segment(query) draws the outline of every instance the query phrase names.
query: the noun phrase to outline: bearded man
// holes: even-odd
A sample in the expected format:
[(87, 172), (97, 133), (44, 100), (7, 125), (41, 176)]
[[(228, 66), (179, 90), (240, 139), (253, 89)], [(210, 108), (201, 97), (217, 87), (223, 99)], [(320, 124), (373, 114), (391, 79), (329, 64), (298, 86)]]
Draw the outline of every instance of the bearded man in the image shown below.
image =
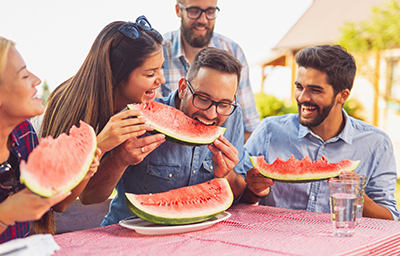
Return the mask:
[(249, 68), (244, 54), (240, 46), (233, 41), (223, 36), (213, 32), (216, 18), (220, 10), (217, 6), (217, 0), (178, 0), (175, 6), (176, 14), (181, 20), (181, 26), (178, 30), (166, 33), (164, 36), (164, 57), (165, 61), (164, 68), (165, 84), (161, 85), (161, 94), (166, 97), (173, 91), (178, 88), (179, 81), (181, 77), (185, 77), (195, 55), (202, 49), (208, 47), (213, 47), (224, 50), (229, 52), (240, 61), (243, 67), (237, 93), (237, 99), (243, 110), (244, 132), (245, 142), (259, 123), (259, 115), (256, 108), (254, 97), (251, 87), (249, 77)]
[[(318, 159), (323, 155), (331, 162), (339, 162), (344, 159), (357, 160), (362, 161), (354, 171), (367, 177), (366, 182), (363, 216), (367, 217), (398, 220), (399, 214), (394, 197), (397, 175), (392, 143), (389, 137), (384, 132), (373, 126), (349, 116), (342, 106), (348, 98), (353, 85), (356, 69), (354, 58), (341, 46), (321, 45), (307, 48), (300, 51), (296, 56), (296, 61), (299, 66), (296, 82), (295, 98), (298, 104), (298, 114), (290, 114), (282, 116), (265, 118), (254, 132), (246, 144), (245, 149), (253, 156), (264, 155), (267, 162), (272, 163), (278, 157), (282, 160), (288, 160), (292, 154), (297, 159), (302, 159), (307, 155), (314, 161)], [(329, 199), (329, 188), (327, 180), (304, 183), (286, 183), (276, 182), (260, 175), (257, 169), (253, 168), (247, 171), (247, 188), (241, 200), (250, 203), (257, 203), (284, 208), (330, 213)], [(247, 169), (251, 168), (251, 162), (246, 161)]]

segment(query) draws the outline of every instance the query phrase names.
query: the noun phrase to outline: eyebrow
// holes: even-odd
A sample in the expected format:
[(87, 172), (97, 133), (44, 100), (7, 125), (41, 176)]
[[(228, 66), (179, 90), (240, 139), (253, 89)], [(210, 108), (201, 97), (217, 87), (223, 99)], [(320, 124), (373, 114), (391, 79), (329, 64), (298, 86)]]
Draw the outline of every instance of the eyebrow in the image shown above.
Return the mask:
[(17, 74), (23, 70), (26, 69), (26, 65), (24, 65), (24, 66), (20, 68), (17, 72)]
[[(201, 92), (194, 92), (197, 94), (204, 94), (199, 96), (204, 96), (209, 98), (212, 99), (213, 99), (212, 96), (207, 93)], [(220, 99), (222, 100), (216, 102), (220, 102), (227, 101), (230, 103), (234, 102), (236, 100), (231, 101), (233, 100), (227, 99)]]
[[(307, 87), (310, 87), (323, 90), (324, 88), (322, 86), (318, 85), (307, 85)], [(297, 82), (296, 80), (295, 85), (302, 86), (299, 82)]]

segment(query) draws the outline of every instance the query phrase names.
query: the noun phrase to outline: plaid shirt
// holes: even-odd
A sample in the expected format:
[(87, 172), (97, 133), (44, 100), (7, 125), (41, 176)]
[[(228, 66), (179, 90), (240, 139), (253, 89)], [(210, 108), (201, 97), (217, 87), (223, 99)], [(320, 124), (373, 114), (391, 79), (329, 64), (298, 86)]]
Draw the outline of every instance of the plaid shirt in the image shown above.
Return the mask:
[[(29, 154), (38, 144), (37, 136), (30, 121), (26, 120), (14, 128), (11, 134), (12, 144), (11, 150), (14, 154), (18, 156), (18, 167), (21, 160), (26, 160)], [(6, 241), (16, 238), (21, 238), (27, 236), (29, 231), (29, 222), (16, 222), (16, 224), (8, 227), (0, 236), (0, 244)], [(0, 188), (0, 202), (4, 201), (8, 196), (8, 190)], [(25, 187), (19, 183), (18, 186), (18, 191)]]
[[(208, 46), (228, 51), (242, 63), (243, 67), (237, 95), (237, 99), (243, 110), (244, 128), (245, 131), (254, 131), (260, 121), (256, 107), (253, 93), (251, 87), (249, 77), (249, 68), (244, 54), (240, 46), (231, 40), (223, 36), (213, 32), (213, 36)], [(185, 58), (184, 49), (181, 43), (181, 35), (180, 28), (176, 31), (169, 32), (164, 35), (164, 40), (163, 44), (164, 48), (164, 76), (166, 80), (165, 84), (161, 85), (161, 93), (164, 97), (167, 96), (178, 87), (178, 83), (181, 78), (185, 77), (190, 65), (189, 61)]]

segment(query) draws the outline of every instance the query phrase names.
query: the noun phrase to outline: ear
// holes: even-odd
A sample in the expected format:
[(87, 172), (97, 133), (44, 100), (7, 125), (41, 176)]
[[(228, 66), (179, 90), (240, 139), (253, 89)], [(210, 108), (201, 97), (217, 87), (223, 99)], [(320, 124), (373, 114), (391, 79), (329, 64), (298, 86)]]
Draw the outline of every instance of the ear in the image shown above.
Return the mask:
[(345, 89), (340, 92), (339, 92), (337, 96), (337, 100), (338, 104), (344, 104), (347, 99), (348, 99), (350, 95), (350, 91), (347, 89)]
[(175, 6), (175, 9), (177, 17), (181, 18), (181, 10), (178, 5), (177, 3)]
[(187, 86), (186, 80), (183, 76), (179, 81), (179, 85), (178, 90), (179, 98), (182, 99), (183, 99), (183, 97), (185, 93)]

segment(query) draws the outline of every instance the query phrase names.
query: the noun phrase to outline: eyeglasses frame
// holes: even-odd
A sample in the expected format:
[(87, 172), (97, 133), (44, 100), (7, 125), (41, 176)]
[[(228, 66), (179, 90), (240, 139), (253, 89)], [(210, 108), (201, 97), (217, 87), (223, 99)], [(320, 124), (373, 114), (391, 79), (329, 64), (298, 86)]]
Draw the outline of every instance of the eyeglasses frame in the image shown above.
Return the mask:
[[(179, 8), (187, 11), (187, 16), (189, 19), (196, 20), (200, 18), (204, 12), (207, 19), (208, 20), (215, 20), (217, 18), (218, 14), (220, 11), (219, 7), (210, 7), (206, 9), (202, 9), (198, 7), (187, 7), (180, 3), (178, 3)], [(189, 17), (188, 10), (190, 11), (190, 9), (196, 9), (200, 10), (200, 14), (199, 15), (197, 18), (193, 18)], [(216, 10), (217, 12), (214, 18), (208, 18), (207, 13), (208, 10)]]
[[(207, 110), (211, 108), (211, 107), (215, 105), (217, 114), (221, 115), (222, 116), (228, 116), (232, 115), (238, 106), (237, 102), (236, 93), (234, 96), (234, 101), (231, 103), (221, 102), (217, 102), (213, 100), (206, 96), (201, 95), (195, 92), (192, 86), (188, 80), (186, 79), (185, 79), (187, 83), (189, 89), (193, 96), (192, 101), (193, 106), (201, 110)], [(210, 106), (208, 108), (204, 109), (200, 108), (194, 104), (195, 96), (200, 96), (206, 98), (212, 102)], [(219, 113), (218, 110), (218, 105), (220, 104), (228, 104), (232, 106), (231, 111), (228, 115)]]

